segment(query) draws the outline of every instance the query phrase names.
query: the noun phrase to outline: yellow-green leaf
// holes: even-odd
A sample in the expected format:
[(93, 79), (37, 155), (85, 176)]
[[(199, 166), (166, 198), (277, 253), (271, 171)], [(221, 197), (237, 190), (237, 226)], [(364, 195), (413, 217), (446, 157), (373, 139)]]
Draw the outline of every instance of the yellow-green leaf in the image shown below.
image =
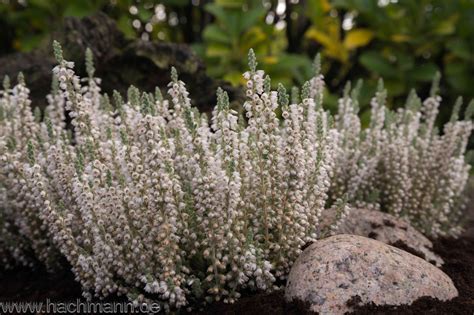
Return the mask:
[(324, 13), (326, 13), (330, 11), (331, 9), (331, 5), (328, 0), (309, 0), (308, 3), (309, 8), (314, 10), (315, 11), (321, 11)]
[(323, 32), (315, 28), (310, 28), (306, 33), (306, 37), (315, 41), (319, 42), (319, 43), (327, 48), (337, 46), (335, 41), (329, 36)]
[(225, 45), (217, 43), (212, 43), (207, 47), (206, 51), (206, 55), (209, 57), (224, 57), (231, 53), (231, 51), (229, 47)]
[(323, 8), (324, 12), (329, 12), (331, 9), (331, 5), (328, 0), (320, 0), (321, 6)]
[(253, 27), (243, 34), (241, 41), (240, 49), (243, 54), (247, 54), (248, 50), (251, 48), (256, 49), (268, 39), (267, 36), (263, 30), (259, 27)]
[(233, 71), (224, 75), (224, 80), (228, 81), (229, 82), (233, 85), (235, 86), (243, 84), (245, 84), (245, 81), (241, 73), (237, 71)]
[(340, 43), (336, 37), (328, 35), (321, 31), (313, 27), (308, 30), (306, 34), (307, 38), (314, 40), (320, 43), (325, 49), (325, 54), (330, 57), (338, 60), (343, 63), (347, 62), (348, 58), (348, 52), (346, 48)]
[(268, 65), (273, 65), (278, 63), (279, 59), (278, 57), (273, 55), (268, 55), (270, 56), (266, 56), (262, 58), (263, 63), (264, 63)]
[(398, 43), (405, 42), (409, 41), (411, 39), (410, 36), (403, 34), (395, 34), (391, 36), (391, 40)]
[(359, 28), (361, 29), (355, 29), (348, 32), (347, 33), (344, 39), (344, 47), (345, 47), (350, 50), (365, 46), (372, 40), (374, 36), (373, 32), (367, 29), (363, 29)]
[(215, 2), (219, 5), (223, 7), (230, 8), (240, 8), (247, 3), (244, 2), (246, 1), (240, 0), (216, 0)]
[(456, 24), (459, 18), (459, 14), (455, 14), (450, 16), (445, 19), (434, 28), (434, 33), (441, 35), (447, 35), (451, 34), (455, 31), (456, 27)]

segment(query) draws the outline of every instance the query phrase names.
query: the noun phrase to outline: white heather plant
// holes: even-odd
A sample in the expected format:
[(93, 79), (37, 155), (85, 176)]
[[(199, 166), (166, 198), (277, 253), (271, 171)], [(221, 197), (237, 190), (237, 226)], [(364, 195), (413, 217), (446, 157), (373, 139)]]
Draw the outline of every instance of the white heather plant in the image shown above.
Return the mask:
[(460, 98), (455, 104), (451, 119), (444, 127), (443, 134), (437, 130), (435, 124), (441, 99), (438, 93), (439, 75), (434, 80), (430, 95), (423, 103), (413, 90), (407, 99), (406, 106), (393, 112), (385, 108), (386, 92), (381, 81), (378, 91), (372, 100), (371, 122), (369, 128), (362, 130), (360, 120), (357, 114), (358, 106), (357, 100), (358, 86), (350, 94), (350, 86), (347, 87), (343, 97), (339, 101), (339, 111), (335, 119), (335, 125), (341, 134), (336, 161), (335, 173), (330, 191), (331, 199), (344, 197), (350, 203), (357, 206), (376, 208), (407, 219), (422, 232), (433, 237), (444, 236), (457, 236), (461, 230), (460, 226), (465, 200), (464, 191), (469, 175), (470, 166), (465, 161), (465, 152), (473, 127), (474, 100), (468, 105), (463, 120), (459, 120), (459, 113), (462, 102)]
[(30, 105), (29, 92), (25, 85), (23, 76), (21, 73), (18, 77), (18, 84), (11, 89), (8, 77), (4, 81), (4, 88), (0, 98), (0, 111), (1, 127), (0, 150), (1, 154), (0, 165), (0, 191), (2, 212), (0, 216), (1, 225), (0, 229), (1, 241), (4, 245), (0, 251), (3, 252), (2, 261), (9, 268), (18, 263), (22, 265), (31, 266), (33, 261), (28, 253), (32, 252), (34, 257), (44, 263), (49, 270), (56, 268), (58, 253), (50, 239), (47, 226), (38, 210), (42, 205), (37, 199), (30, 187), (29, 174), (25, 167), (29, 159), (34, 159), (31, 151), (33, 143), (38, 146), (43, 145), (38, 135), (40, 128), (38, 118), (33, 116)]
[[(301, 102), (290, 103), (283, 85), (276, 91), (270, 90), (270, 78), (258, 69), (253, 50), (249, 55), (250, 70), (243, 75), (247, 82), (246, 120), (230, 108), (227, 93), (217, 90), (218, 101), (210, 122), (192, 106), (185, 85), (172, 68), (167, 100), (157, 88), (154, 95), (130, 87), (126, 102), (119, 93), (114, 93), (112, 106), (108, 96), (100, 93), (100, 80), (95, 77), (90, 50), (86, 54), (87, 78), (81, 79), (74, 74), (73, 64), (63, 59), (60, 45), (55, 42), (54, 49), (59, 65), (53, 69), (53, 87), (43, 119), (35, 119), (30, 109), (27, 90), (22, 79), (13, 89), (5, 86), (1, 99), (2, 108), (1, 134), (3, 197), (6, 201), (2, 214), (19, 229), (10, 232), (10, 225), (3, 224), (2, 234), (25, 241), (43, 263), (55, 262), (53, 252), (58, 251), (68, 260), (87, 297), (124, 294), (136, 301), (151, 299), (162, 301), (165, 309), (179, 308), (189, 304), (222, 300), (233, 303), (244, 290), (273, 290), (277, 279), (285, 279), (293, 262), (299, 255), (304, 244), (318, 238), (318, 221), (327, 200), (339, 132), (331, 126), (331, 116), (322, 109), (323, 78), (319, 74), (302, 88)], [(15, 255), (12, 246), (5, 245), (1, 250), (10, 252), (13, 260), (28, 259), (27, 247), (23, 256)], [(65, 126), (65, 109), (71, 119), (72, 133)], [(282, 110), (283, 121), (276, 116), (277, 108)]]
[[(298, 91), (292, 90), (291, 101), (283, 86), (272, 92), (269, 77), (259, 70), (252, 50), (249, 54), (249, 71), (245, 73), (247, 101), (243, 104), (245, 119), (230, 108), (227, 93), (217, 90), (217, 104), (210, 120), (192, 107), (185, 85), (172, 68), (167, 98), (157, 89), (153, 95), (130, 86), (126, 100), (116, 91), (112, 101), (100, 89), (100, 80), (95, 78), (91, 52), (86, 52), (87, 78), (80, 79), (73, 71), (74, 65), (64, 59), (59, 44), (55, 42), (54, 49), (59, 65), (53, 69), (53, 88), (44, 113), (31, 111), (28, 91), (22, 77), (13, 89), (6, 83), (0, 97), (0, 198), (0, 253), (6, 268), (18, 264), (31, 265), (36, 258), (52, 270), (58, 266), (59, 254), (66, 257), (87, 298), (123, 294), (135, 301), (159, 300), (166, 310), (220, 300), (233, 303), (244, 290), (271, 290), (284, 280), (303, 245), (320, 237), (319, 219), (326, 207), (338, 208), (337, 221), (349, 213), (348, 201), (357, 205), (370, 205), (408, 218), (419, 228), (434, 235), (457, 232), (459, 226), (451, 219), (460, 213), (462, 192), (468, 175), (464, 152), (472, 127), (469, 112), (461, 122), (456, 113), (442, 136), (433, 132), (439, 99), (435, 94), (424, 102), (422, 113), (417, 110), (419, 99), (413, 94), (406, 109), (387, 115), (382, 84), (372, 102), (372, 124), (364, 131), (357, 115), (357, 86), (352, 92), (348, 86), (339, 103), (339, 112), (334, 118), (322, 108), (324, 79), (320, 72), (319, 60), (315, 60), (315, 76)], [(65, 127), (66, 111), (73, 127)]]

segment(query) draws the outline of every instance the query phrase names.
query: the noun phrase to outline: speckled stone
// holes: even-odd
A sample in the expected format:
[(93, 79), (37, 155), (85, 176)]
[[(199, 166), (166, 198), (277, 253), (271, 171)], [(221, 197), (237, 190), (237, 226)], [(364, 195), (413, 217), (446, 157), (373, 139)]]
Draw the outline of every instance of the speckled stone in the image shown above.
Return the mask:
[[(402, 249), (422, 258), (439, 267), (445, 262), (441, 258), (433, 252), (433, 243), (404, 220), (389, 214), (378, 211), (362, 209), (352, 209), (350, 214), (341, 223), (339, 227), (335, 232), (337, 234), (350, 234), (368, 237), (396, 247)], [(332, 209), (324, 212), (322, 220), (323, 224), (331, 224), (336, 212)]]
[(289, 275), (285, 292), (286, 301), (299, 300), (311, 303), (311, 310), (323, 314), (343, 314), (351, 309), (345, 304), (354, 296), (359, 296), (362, 303), (372, 302), (378, 305), (389, 304), (393, 305), (410, 304), (421, 296), (429, 296), (442, 300), (448, 300), (456, 297), (458, 293), (451, 279), (438, 268), (422, 259), (402, 250), (372, 239), (355, 235), (341, 234), (317, 241), (304, 250), (293, 266)]

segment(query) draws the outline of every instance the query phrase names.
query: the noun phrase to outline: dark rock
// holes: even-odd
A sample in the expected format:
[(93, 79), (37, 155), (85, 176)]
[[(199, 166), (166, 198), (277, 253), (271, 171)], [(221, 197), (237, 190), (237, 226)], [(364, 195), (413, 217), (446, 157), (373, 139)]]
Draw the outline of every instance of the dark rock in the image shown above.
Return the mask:
[(157, 42), (146, 42), (139, 40), (126, 40), (116, 26), (115, 22), (104, 14), (100, 13), (94, 16), (81, 19), (73, 18), (66, 18), (63, 25), (42, 48), (30, 53), (15, 53), (0, 57), (0, 79), (7, 75), (14, 79), (19, 72), (23, 72), (30, 90), (33, 104), (43, 107), (46, 103), (45, 96), (50, 92), (52, 69), (56, 64), (52, 51), (52, 40), (56, 39), (62, 44), (65, 58), (75, 63), (76, 72), (81, 76), (85, 76), (84, 56), (87, 47), (93, 51), (96, 70), (96, 75), (102, 79), (102, 90), (111, 95), (114, 89), (124, 94), (130, 85), (134, 85), (144, 91), (153, 92), (156, 86), (160, 87), (164, 93), (167, 89), (166, 85), (170, 80), (170, 70), (172, 66), (176, 67), (181, 80), (186, 83), (194, 106), (198, 107), (201, 111), (210, 113), (216, 102), (215, 92), (218, 86), (229, 92), (230, 100), (241, 100), (245, 97), (242, 90), (231, 86), (225, 82), (215, 80), (207, 76), (203, 61), (186, 45)]

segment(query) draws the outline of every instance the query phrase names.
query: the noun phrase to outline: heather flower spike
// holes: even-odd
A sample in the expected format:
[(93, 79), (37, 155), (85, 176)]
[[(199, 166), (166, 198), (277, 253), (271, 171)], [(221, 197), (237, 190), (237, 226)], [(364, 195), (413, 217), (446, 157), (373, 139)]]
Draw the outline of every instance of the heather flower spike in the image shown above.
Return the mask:
[(24, 75), (22, 72), (19, 72), (17, 79), (18, 84), (24, 85), (25, 84), (25, 80)]
[(171, 67), (171, 80), (176, 83), (177, 83), (178, 79), (178, 75), (177, 71), (175, 67)]
[(9, 90), (10, 86), (10, 79), (8, 75), (5, 75), (4, 79), (3, 80), (3, 87), (4, 91), (5, 91)]
[(432, 96), (432, 97), (438, 94), (439, 92), (439, 87), (441, 78), (441, 74), (440, 72), (436, 72), (432, 82), (432, 85), (430, 91), (430, 96)]
[(163, 98), (161, 91), (159, 87), (156, 87), (155, 90), (155, 100), (160, 102), (164, 99)]
[(28, 160), (31, 166), (33, 166), (35, 163), (35, 155), (34, 148), (33, 144), (31, 140), (28, 140), (27, 145), (27, 152)]
[(458, 121), (461, 108), (461, 107), (463, 103), (463, 99), (460, 95), (456, 100), (456, 101), (453, 107), (452, 113), (450, 118), (450, 122), (454, 123), (454, 122)]
[(299, 103), (299, 88), (294, 86), (293, 86), (291, 90), (291, 102), (292, 104), (296, 104)]
[(87, 48), (85, 54), (85, 59), (86, 71), (90, 79), (94, 77), (95, 70), (94, 65), (93, 56), (92, 52), (90, 48)]
[(474, 99), (470, 101), (470, 102), (466, 108), (465, 113), (465, 120), (469, 121), (473, 119), (474, 115)]
[(319, 52), (315, 57), (313, 63), (313, 72), (315, 77), (319, 76), (321, 73), (321, 56)]
[(250, 69), (252, 73), (256, 71), (257, 67), (257, 63), (255, 54), (253, 49), (250, 49), (248, 55), (248, 63), (249, 69)]
[(280, 83), (279, 85), (278, 83), (278, 98), (280, 106), (285, 107), (289, 105), (289, 97), (284, 86)]
[(60, 43), (55, 40), (53, 42), (53, 50), (56, 61), (60, 64), (62, 64), (64, 61), (62, 48), (60, 44)]
[(229, 108), (229, 99), (227, 93), (220, 87), (218, 87), (217, 92), (217, 108), (221, 110), (225, 110)]
[(123, 99), (121, 95), (118, 91), (114, 90), (113, 92), (113, 96), (114, 104), (116, 108), (119, 112), (122, 110), (124, 103)]
[(303, 86), (302, 88), (301, 95), (302, 100), (306, 99), (310, 97), (310, 82), (308, 81), (306, 81)]
[(140, 105), (140, 93), (139, 89), (132, 85), (133, 86), (130, 86), (127, 92), (127, 96), (128, 100), (133, 107), (139, 107)]
[(266, 93), (270, 93), (271, 87), (271, 80), (269, 76), (270, 75), (266, 75), (264, 79), (264, 90)]

